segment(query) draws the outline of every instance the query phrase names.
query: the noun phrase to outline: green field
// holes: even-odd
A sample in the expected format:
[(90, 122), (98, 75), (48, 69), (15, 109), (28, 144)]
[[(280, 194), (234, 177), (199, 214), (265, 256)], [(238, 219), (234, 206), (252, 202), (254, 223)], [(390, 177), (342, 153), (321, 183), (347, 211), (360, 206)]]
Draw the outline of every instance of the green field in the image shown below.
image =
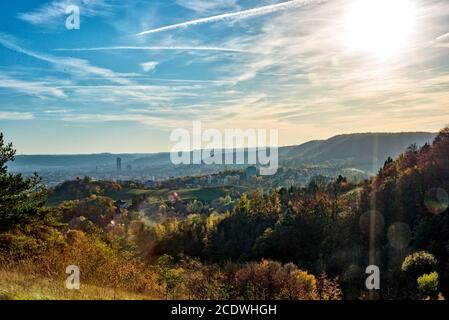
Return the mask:
[[(219, 198), (219, 197), (223, 197), (230, 193), (232, 188), (230, 187), (201, 187), (199, 188), (190, 188), (170, 190), (166, 189), (149, 190), (141, 189), (129, 189), (125, 188), (117, 192), (110, 193), (105, 195), (115, 199), (130, 200), (134, 196), (143, 194), (147, 196), (150, 203), (156, 202), (162, 197), (163, 200), (167, 200), (169, 195), (176, 191), (182, 200), (198, 200), (204, 202), (209, 202)], [(245, 191), (239, 188), (238, 187), (239, 191)]]
[[(161, 196), (163, 200), (167, 200), (169, 195), (176, 191), (182, 200), (198, 200), (204, 202), (209, 202), (231, 193), (233, 188), (241, 192), (247, 191), (242, 187), (221, 187), (210, 187), (188, 188), (172, 190), (166, 189), (136, 189), (124, 188), (118, 191), (111, 192), (107, 192), (103, 195), (109, 197), (115, 200), (126, 200), (131, 201), (134, 196), (141, 195), (147, 196), (149, 202), (152, 203), (158, 202)], [(48, 201), (48, 205), (57, 205), (64, 201), (75, 200), (75, 199), (68, 196), (55, 196), (50, 194)]]

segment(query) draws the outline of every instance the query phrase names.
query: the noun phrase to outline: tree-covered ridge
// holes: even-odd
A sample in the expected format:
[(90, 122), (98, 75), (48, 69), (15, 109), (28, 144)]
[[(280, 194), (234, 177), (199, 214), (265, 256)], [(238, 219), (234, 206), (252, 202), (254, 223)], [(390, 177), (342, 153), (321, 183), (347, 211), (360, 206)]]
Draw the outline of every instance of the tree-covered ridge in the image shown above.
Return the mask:
[[(31, 272), (50, 279), (64, 279), (65, 266), (72, 264), (81, 266), (86, 284), (110, 288), (119, 298), (121, 290), (137, 293), (149, 298), (222, 299), (351, 299), (377, 298), (382, 299), (436, 299), (449, 296), (449, 220), (448, 216), (449, 164), (449, 127), (440, 132), (433, 142), (419, 148), (413, 145), (395, 160), (388, 158), (376, 176), (369, 180), (354, 182), (340, 176), (331, 182), (317, 178), (304, 187), (280, 188), (221, 198), (206, 204), (195, 200), (185, 204), (177, 195), (145, 205), (145, 197), (126, 208), (102, 194), (111, 183), (78, 181), (66, 183), (59, 188), (76, 191), (87, 186), (85, 198), (65, 202), (57, 207), (45, 208), (45, 192), (36, 179), (25, 179), (19, 175), (8, 175), (5, 164), (15, 156), (11, 145), (5, 145), (1, 136), (2, 170), (0, 174), (1, 185), (0, 230), (1, 269), (10, 272)], [(381, 285), (374, 295), (365, 288), (365, 267), (376, 264), (380, 269)]]

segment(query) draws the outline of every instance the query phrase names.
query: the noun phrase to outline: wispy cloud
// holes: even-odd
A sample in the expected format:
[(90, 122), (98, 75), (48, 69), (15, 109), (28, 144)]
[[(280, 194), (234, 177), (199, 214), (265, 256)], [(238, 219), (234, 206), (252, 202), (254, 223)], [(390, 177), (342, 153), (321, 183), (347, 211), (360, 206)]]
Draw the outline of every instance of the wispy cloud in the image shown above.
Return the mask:
[(101, 47), (79, 48), (57, 48), (53, 51), (77, 51), (81, 52), (86, 51), (102, 51), (125, 50), (137, 50), (160, 51), (210, 51), (237, 52), (241, 52), (243, 53), (252, 51), (243, 49), (236, 48), (218, 47), (208, 46), (110, 46), (106, 47)]
[(200, 14), (209, 13), (224, 9), (228, 10), (233, 9), (240, 9), (237, 0), (176, 0), (176, 4), (183, 7)]
[(56, 67), (65, 72), (77, 74), (82, 76), (89, 75), (94, 75), (99, 76), (114, 83), (125, 84), (130, 84), (130, 81), (122, 76), (108, 69), (91, 65), (87, 60), (72, 58), (59, 57), (51, 55), (38, 53), (21, 47), (22, 46), (17, 45), (15, 39), (8, 35), (0, 34), (0, 44), (6, 48), (42, 61), (48, 62), (52, 64)]
[(16, 112), (0, 111), (0, 120), (30, 120), (34, 118), (34, 116), (32, 113), (28, 112)]
[(178, 29), (196, 25), (221, 21), (226, 20), (231, 20), (248, 18), (262, 15), (272, 13), (277, 11), (300, 7), (313, 3), (321, 2), (323, 1), (301, 0), (292, 0), (284, 2), (245, 10), (217, 15), (188, 21), (158, 28), (148, 30), (138, 33), (138, 35), (142, 35), (162, 32), (165, 31)]
[(89, 17), (108, 14), (110, 7), (105, 0), (56, 0), (39, 7), (35, 11), (19, 13), (18, 18), (34, 25), (50, 25), (55, 24), (56, 21), (66, 16), (66, 9), (68, 5), (75, 5), (79, 7), (83, 17)]
[[(275, 123), (281, 132), (286, 132), (284, 143), (292, 143), (345, 132), (415, 130), (434, 130), (446, 124), (449, 83), (446, 64), (442, 63), (447, 57), (447, 51), (431, 48), (425, 44), (437, 38), (441, 47), (447, 40), (447, 23), (437, 24), (434, 15), (449, 17), (445, 1), (433, 1), (440, 6), (430, 8), (423, 1), (418, 8), (415, 35), (409, 45), (405, 44), (398, 56), (383, 60), (366, 53), (349, 51), (345, 37), (344, 21), (350, 1), (334, 0), (309, 10), (285, 11), (279, 16), (264, 20), (261, 31), (250, 35), (238, 33), (222, 44), (226, 46), (233, 45), (248, 47), (261, 54), (245, 56), (245, 60), (232, 56), (229, 62), (218, 67), (221, 73), (231, 75), (225, 79), (235, 82), (235, 87), (244, 91), (242, 100), (219, 103), (214, 114), (229, 114), (228, 118), (219, 122), (227, 121), (235, 125), (254, 122), (259, 119), (267, 123)], [(255, 99), (245, 99), (252, 95)]]
[(66, 116), (62, 117), (62, 121), (69, 122), (92, 123), (115, 122), (136, 122), (141, 123), (145, 125), (151, 125), (152, 127), (156, 127), (160, 129), (167, 130), (178, 127), (184, 127), (191, 126), (191, 121), (187, 120), (177, 119), (171, 119), (164, 116), (153, 116), (145, 114), (73, 114)]
[[(125, 128), (143, 124), (160, 129), (191, 126), (192, 119), (202, 119), (205, 126), (217, 128), (277, 127), (283, 144), (291, 144), (348, 132), (376, 131), (436, 130), (446, 124), (449, 117), (449, 76), (447, 60), (449, 41), (449, 5), (448, 0), (416, 1), (416, 34), (400, 54), (381, 61), (369, 53), (350, 50), (345, 34), (345, 16), (352, 1), (346, 0), (318, 1), (291, 1), (265, 6), (282, 0), (250, 1), (263, 7), (243, 11), (233, 6), (234, 0), (224, 1), (230, 5), (221, 7), (218, 1), (178, 0), (177, 4), (188, 10), (164, 1), (142, 2), (143, 6), (133, 7), (133, 14), (120, 15), (130, 24), (121, 24), (101, 44), (93, 39), (101, 39), (100, 33), (88, 41), (71, 41), (73, 48), (61, 48), (43, 54), (39, 36), (29, 40), (33, 47), (23, 48), (17, 40), (0, 34), (0, 45), (44, 62), (34, 69), (20, 69), (16, 64), (0, 67), (0, 85), (14, 90), (1, 90), (4, 99), (15, 100), (18, 91), (33, 96), (11, 111), (31, 111), (35, 118), (49, 118), (71, 124), (80, 123), (90, 128), (100, 126)], [(236, 24), (232, 30), (211, 28), (188, 38), (177, 32), (156, 34), (157, 42), (133, 35), (137, 32), (164, 25), (163, 19), (173, 15), (173, 9), (184, 23), (148, 30), (149, 34), (212, 22), (225, 22), (277, 12), (247, 24)], [(89, 60), (71, 58), (72, 52), (92, 51)], [(158, 60), (157, 77), (139, 71), (145, 66), (150, 72)], [(69, 112), (46, 111), (49, 105), (63, 109), (68, 108)], [(101, 68), (92, 65), (93, 61), (100, 61)], [(120, 73), (116, 70), (127, 70), (134, 73)], [(251, 2), (235, 1), (237, 5)], [(192, 16), (208, 18), (193, 20)], [(53, 47), (67, 46), (61, 42)], [(221, 12), (232, 12), (224, 15), (215, 15)], [(166, 148), (163, 139), (160, 148)], [(34, 99), (34, 95), (46, 99)]]
[(142, 69), (146, 72), (149, 72), (154, 70), (158, 64), (158, 62), (154, 61), (149, 61), (141, 64)]
[(429, 46), (432, 46), (436, 48), (449, 48), (449, 33), (445, 33), (437, 37), (429, 43)]
[(62, 90), (58, 88), (49, 85), (43, 82), (39, 82), (25, 81), (17, 79), (12, 78), (5, 75), (0, 75), (0, 87), (10, 89), (41, 98), (55, 97), (60, 98), (65, 98), (66, 96)]
[(445, 33), (445, 34), (439, 36), (434, 40), (438, 41), (442, 41), (448, 39), (449, 39), (449, 33)]

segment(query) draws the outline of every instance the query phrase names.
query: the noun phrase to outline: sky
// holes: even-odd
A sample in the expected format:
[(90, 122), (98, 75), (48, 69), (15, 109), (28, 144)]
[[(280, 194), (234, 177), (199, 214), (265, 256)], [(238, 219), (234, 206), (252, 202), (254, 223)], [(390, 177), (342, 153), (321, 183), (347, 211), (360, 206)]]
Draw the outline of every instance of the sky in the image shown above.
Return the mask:
[[(170, 132), (177, 128), (191, 129), (193, 120), (201, 120), (204, 128), (250, 128), (279, 129), (279, 145), (292, 145), (345, 133), (366, 132), (436, 131), (449, 124), (449, 2), (445, 0), (283, 0), (82, 0), (18, 1), (2, 1), (0, 13), (0, 130), (8, 141), (13, 142), (19, 154), (47, 154), (155, 152), (171, 150)], [(76, 5), (80, 10), (80, 29), (67, 29), (67, 5)]]

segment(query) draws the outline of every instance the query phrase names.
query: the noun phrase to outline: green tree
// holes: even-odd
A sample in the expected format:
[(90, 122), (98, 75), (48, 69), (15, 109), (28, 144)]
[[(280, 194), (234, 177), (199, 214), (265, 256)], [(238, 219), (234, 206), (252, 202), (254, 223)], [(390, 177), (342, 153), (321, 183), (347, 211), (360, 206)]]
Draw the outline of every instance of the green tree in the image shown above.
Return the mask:
[(174, 264), (174, 258), (168, 255), (164, 255), (159, 257), (157, 261), (157, 269), (159, 276), (161, 284), (165, 287), (165, 294), (166, 300), (175, 293), (177, 288), (181, 285), (184, 279), (184, 270), (181, 268), (176, 268)]
[(11, 143), (5, 143), (3, 133), (0, 133), (0, 232), (8, 231), (14, 226), (30, 220), (38, 216), (40, 207), (41, 209), (46, 201), (46, 190), (41, 183), (41, 179), (35, 174), (30, 178), (25, 178), (20, 174), (12, 174), (7, 172), (7, 162), (14, 161), (15, 151)]

